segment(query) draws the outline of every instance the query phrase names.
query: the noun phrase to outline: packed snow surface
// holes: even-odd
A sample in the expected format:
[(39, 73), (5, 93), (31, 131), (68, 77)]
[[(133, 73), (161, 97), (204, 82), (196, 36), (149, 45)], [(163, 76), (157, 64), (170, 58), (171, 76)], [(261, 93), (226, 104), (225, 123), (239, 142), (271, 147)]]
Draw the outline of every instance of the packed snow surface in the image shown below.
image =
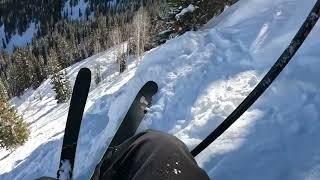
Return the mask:
[[(81, 67), (88, 67), (92, 69), (99, 63), (104, 80), (97, 86), (93, 83), (85, 111), (76, 158), (75, 171), (75, 179), (87, 179), (106, 148), (134, 97), (146, 81), (153, 80), (159, 84), (159, 93), (154, 97), (152, 106), (139, 130), (154, 128), (174, 135), (186, 143), (191, 150), (233, 111), (255, 86), (284, 50), (300, 27), (316, 1), (284, 0), (263, 1), (259, 0), (240, 0), (238, 3), (228, 8), (222, 15), (208, 23), (205, 28), (197, 32), (190, 32), (146, 53), (141, 63), (137, 67), (133, 61), (127, 71), (120, 75), (117, 72), (117, 67), (113, 59), (116, 48), (94, 56), (67, 69), (72, 82)], [(227, 180), (243, 179), (248, 180), (320, 180), (320, 116), (319, 112), (320, 102), (320, 60), (319, 23), (288, 66), (267, 92), (222, 136), (196, 158), (199, 165), (204, 168), (211, 178)], [(29, 141), (23, 146), (12, 152), (0, 151), (0, 179), (32, 179), (42, 176), (55, 176), (59, 163), (63, 134), (67, 116), (68, 103), (57, 105), (48, 79), (35, 91), (27, 91), (21, 99), (16, 98), (12, 100), (30, 126), (32, 134)], [(174, 168), (171, 173), (179, 175)]]

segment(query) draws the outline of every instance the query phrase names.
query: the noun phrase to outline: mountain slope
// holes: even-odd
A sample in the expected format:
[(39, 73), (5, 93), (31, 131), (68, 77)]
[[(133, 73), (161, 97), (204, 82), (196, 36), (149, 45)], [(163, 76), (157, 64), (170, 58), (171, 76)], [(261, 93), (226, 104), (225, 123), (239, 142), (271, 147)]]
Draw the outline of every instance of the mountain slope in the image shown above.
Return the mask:
[[(90, 93), (80, 135), (80, 142), (76, 159), (75, 174), (77, 179), (87, 179), (111, 138), (139, 88), (148, 80), (156, 81), (159, 85), (159, 93), (155, 96), (153, 105), (140, 129), (152, 128), (173, 134), (186, 143), (190, 149), (197, 144), (222, 121), (226, 118), (254, 87), (283, 51), (306, 18), (315, 1), (283, 0), (266, 1), (256, 0), (241, 0), (207, 25), (202, 31), (186, 33), (147, 53), (138, 67), (132, 62), (128, 71), (121, 75), (117, 76), (115, 64), (112, 60), (114, 49), (90, 58), (69, 68), (68, 72), (73, 80), (80, 67), (93, 67), (97, 63), (102, 65), (106, 79), (97, 87), (93, 87)], [(212, 179), (284, 179), (291, 180), (320, 178), (320, 145), (317, 140), (320, 136), (320, 115), (318, 109), (320, 105), (320, 83), (318, 79), (320, 63), (318, 59), (320, 55), (318, 38), (320, 34), (319, 23), (292, 61), (263, 97), (231, 127), (228, 131), (197, 158), (198, 163), (205, 169)], [(58, 165), (68, 104), (56, 105), (48, 80), (38, 89), (26, 94), (23, 100), (13, 100), (27, 121), (31, 123), (32, 137), (26, 144), (10, 154), (4, 151), (0, 152), (0, 179), (32, 179), (43, 175), (54, 176)], [(37, 98), (40, 91), (44, 96), (41, 102)]]

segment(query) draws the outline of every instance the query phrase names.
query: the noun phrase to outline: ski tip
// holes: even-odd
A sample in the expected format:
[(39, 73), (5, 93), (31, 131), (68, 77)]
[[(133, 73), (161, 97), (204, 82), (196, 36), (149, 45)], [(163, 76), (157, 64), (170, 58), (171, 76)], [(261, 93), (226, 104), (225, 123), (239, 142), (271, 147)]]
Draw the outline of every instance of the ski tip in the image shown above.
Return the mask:
[(78, 79), (78, 81), (82, 81), (89, 82), (91, 81), (91, 72), (89, 68), (81, 68), (79, 72), (78, 73), (76, 82)]
[(91, 72), (89, 68), (81, 68), (79, 72), (79, 74), (90, 74), (91, 76)]
[(152, 81), (148, 81), (145, 85), (144, 87), (145, 87), (149, 90), (153, 92), (157, 92), (158, 90), (158, 84), (156, 82)]

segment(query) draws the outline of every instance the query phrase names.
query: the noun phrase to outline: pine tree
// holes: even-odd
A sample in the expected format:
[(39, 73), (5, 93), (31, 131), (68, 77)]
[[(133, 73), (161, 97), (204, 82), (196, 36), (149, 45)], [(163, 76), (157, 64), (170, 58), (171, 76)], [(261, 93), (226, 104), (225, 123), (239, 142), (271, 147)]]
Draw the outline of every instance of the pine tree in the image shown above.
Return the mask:
[(0, 99), (8, 99), (8, 94), (6, 89), (1, 79), (0, 80)]
[(71, 90), (70, 83), (67, 77), (67, 73), (65, 69), (64, 71), (53, 74), (52, 78), (52, 82), (54, 89), (56, 93), (55, 99), (56, 99), (58, 103), (63, 103), (69, 100), (71, 95)]
[(101, 76), (100, 65), (97, 65), (95, 68), (95, 82), (97, 86), (101, 81)]
[(10, 106), (10, 105), (7, 98), (7, 93), (4, 87), (2, 82), (0, 80), (0, 148), (4, 148), (10, 150), (17, 148), (19, 146), (23, 145), (27, 140), (29, 136), (30, 132), (29, 132), (27, 124), (24, 122), (22, 118), (18, 116), (14, 108)]
[(14, 83), (13, 89), (14, 95), (18, 96), (22, 95), (24, 91), (30, 87), (32, 83), (32, 75), (33, 75), (32, 71), (32, 67), (29, 54), (27, 50), (26, 49), (18, 48), (14, 53), (12, 58), (13, 64), (11, 64), (9, 73), (10, 82)]
[(50, 62), (49, 60), (50, 71), (52, 74), (51, 83), (53, 86), (53, 88), (56, 93), (55, 99), (56, 99), (58, 103), (63, 103), (69, 100), (69, 99), (71, 95), (71, 90), (70, 83), (68, 79), (66, 70), (62, 71), (61, 70), (61, 66), (57, 60), (57, 56), (54, 50), (51, 49), (50, 52)]

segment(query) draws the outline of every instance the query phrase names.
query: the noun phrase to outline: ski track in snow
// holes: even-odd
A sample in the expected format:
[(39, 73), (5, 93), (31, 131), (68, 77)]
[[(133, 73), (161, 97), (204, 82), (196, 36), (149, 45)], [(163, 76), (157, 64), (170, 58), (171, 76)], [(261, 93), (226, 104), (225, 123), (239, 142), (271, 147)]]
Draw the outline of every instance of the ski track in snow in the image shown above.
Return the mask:
[[(93, 83), (86, 107), (80, 135), (80, 140), (76, 157), (75, 172), (76, 179), (87, 179), (100, 158), (136, 94), (142, 85), (150, 79), (159, 84), (159, 93), (154, 97), (153, 105), (139, 129), (139, 132), (151, 127), (172, 134), (184, 141), (191, 150), (233, 111), (250, 92), (280, 55), (289, 43), (307, 16), (315, 1), (283, 0), (266, 1), (256, 0), (242, 0), (236, 4), (228, 8), (223, 14), (207, 24), (205, 28), (197, 32), (189, 32), (182, 36), (169, 41), (165, 44), (152, 50), (145, 55), (141, 64), (136, 69), (134, 61), (130, 64), (129, 70), (119, 76), (113, 57), (117, 48), (98, 54), (67, 69), (72, 82), (81, 66), (93, 69), (96, 64), (100, 64), (104, 80), (97, 88)], [(320, 137), (319, 110), (320, 104), (319, 62), (320, 51), (318, 38), (320, 33), (319, 22), (302, 47), (282, 74), (258, 101), (225, 133), (196, 158), (199, 165), (205, 169), (211, 178), (228, 180), (235, 179), (255, 180), (260, 179), (315, 180), (320, 178), (320, 145), (317, 141)], [(54, 95), (48, 79), (35, 91), (27, 91), (23, 98), (11, 100), (29, 123), (32, 131), (30, 140), (23, 146), (12, 152), (0, 151), (0, 179), (32, 179), (42, 176), (55, 176), (58, 167), (64, 128), (67, 116), (68, 104), (57, 105), (53, 99)], [(41, 93), (42, 101), (38, 100)]]

